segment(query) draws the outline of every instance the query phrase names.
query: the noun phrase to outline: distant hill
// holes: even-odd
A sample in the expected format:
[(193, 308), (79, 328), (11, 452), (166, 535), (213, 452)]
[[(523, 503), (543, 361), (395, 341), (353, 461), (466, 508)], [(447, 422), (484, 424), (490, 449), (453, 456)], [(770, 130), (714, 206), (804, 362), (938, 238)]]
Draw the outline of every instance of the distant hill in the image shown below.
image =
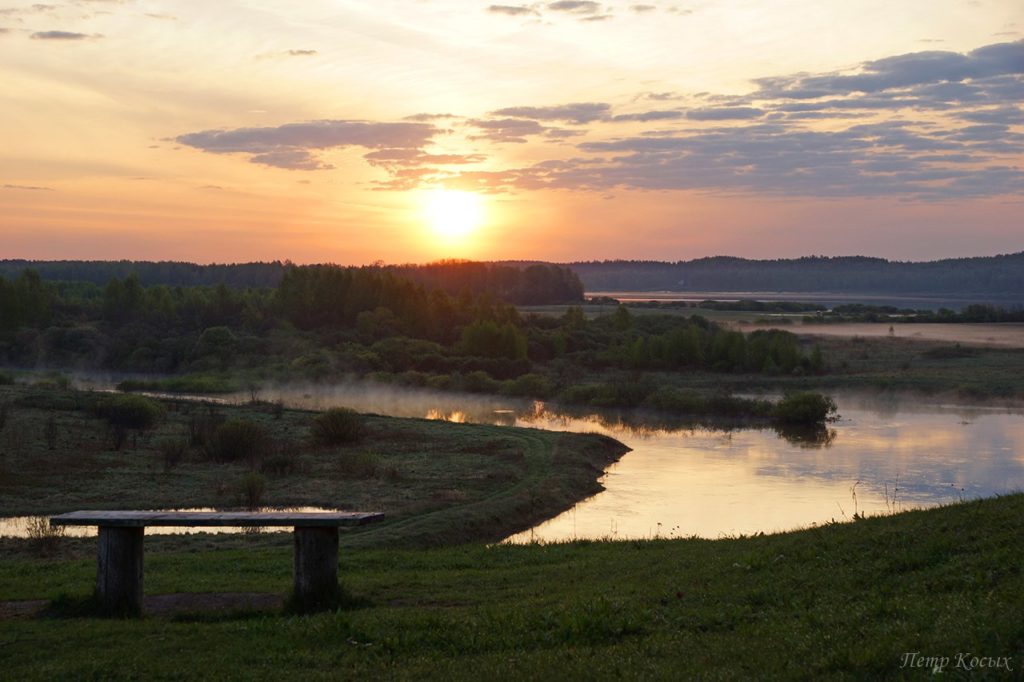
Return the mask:
[(773, 260), (753, 260), (721, 256), (674, 262), (640, 261), (596, 261), (566, 263), (583, 281), (586, 291), (664, 291), (697, 292), (705, 291), (822, 292), (871, 294), (910, 294), (919, 295), (980, 294), (1003, 297), (1024, 295), (1024, 251), (1016, 254), (919, 262), (904, 262), (865, 257), (809, 257)]

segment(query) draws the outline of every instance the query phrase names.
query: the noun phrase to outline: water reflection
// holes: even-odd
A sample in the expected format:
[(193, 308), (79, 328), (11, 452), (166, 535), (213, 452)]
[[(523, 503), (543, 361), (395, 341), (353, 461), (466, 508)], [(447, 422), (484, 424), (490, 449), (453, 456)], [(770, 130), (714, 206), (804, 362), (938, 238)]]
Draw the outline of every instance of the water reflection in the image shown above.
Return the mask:
[[(52, 533), (67, 537), (95, 537), (98, 533), (98, 526), (90, 525), (86, 526), (70, 525), (53, 528), (49, 527), (49, 516), (0, 517), (0, 537), (19, 538), (40, 537), (41, 534)], [(255, 534), (285, 532), (292, 532), (292, 527), (280, 526), (255, 527), (251, 526), (146, 526), (145, 535), (174, 535), (203, 533), (218, 534)], [(307, 506), (280, 508), (263, 507), (255, 511), (264, 512), (336, 512), (340, 510)], [(150, 510), (160, 512), (213, 512), (226, 510), (209, 507)]]
[(841, 419), (828, 427), (807, 431), (756, 429), (723, 431), (710, 428), (640, 430), (611, 418), (567, 419), (563, 416), (535, 415), (522, 423), (547, 428), (602, 431), (634, 449), (608, 470), (603, 482), (606, 490), (554, 519), (510, 539), (515, 542), (611, 537), (716, 537), (791, 529), (815, 524), (852, 519), (855, 514), (879, 514), (1024, 489), (1024, 416), (1018, 411), (950, 406), (927, 406), (839, 396)]

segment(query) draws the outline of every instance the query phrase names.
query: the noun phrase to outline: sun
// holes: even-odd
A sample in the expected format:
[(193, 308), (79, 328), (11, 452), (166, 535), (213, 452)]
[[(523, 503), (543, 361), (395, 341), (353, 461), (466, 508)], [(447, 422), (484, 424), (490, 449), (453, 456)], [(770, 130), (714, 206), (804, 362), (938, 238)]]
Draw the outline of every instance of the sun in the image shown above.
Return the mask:
[(479, 194), (460, 190), (438, 189), (426, 194), (422, 208), (425, 219), (434, 235), (450, 242), (463, 240), (483, 225), (486, 215), (483, 198)]

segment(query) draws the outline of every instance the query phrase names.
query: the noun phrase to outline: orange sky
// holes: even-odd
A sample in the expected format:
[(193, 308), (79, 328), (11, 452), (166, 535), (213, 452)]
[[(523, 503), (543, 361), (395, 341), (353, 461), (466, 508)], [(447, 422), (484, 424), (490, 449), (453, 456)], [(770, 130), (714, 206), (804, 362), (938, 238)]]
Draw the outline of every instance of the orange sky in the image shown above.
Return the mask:
[[(443, 257), (564, 260), (618, 258), (681, 259), (714, 254), (777, 257), (817, 254), (862, 254), (914, 260), (1022, 251), (1024, 7), (1018, 0), (627, 2), (562, 1), (502, 4), (445, 1), (165, 2), (154, 0), (75, 0), (58, 4), (11, 2), (0, 8), (0, 258), (178, 259), (202, 262), (289, 259), (299, 262), (425, 261)], [(429, 211), (443, 188), (470, 190), (481, 195), (478, 218), (463, 236), (450, 233), (464, 211), (456, 196), (448, 222)]]

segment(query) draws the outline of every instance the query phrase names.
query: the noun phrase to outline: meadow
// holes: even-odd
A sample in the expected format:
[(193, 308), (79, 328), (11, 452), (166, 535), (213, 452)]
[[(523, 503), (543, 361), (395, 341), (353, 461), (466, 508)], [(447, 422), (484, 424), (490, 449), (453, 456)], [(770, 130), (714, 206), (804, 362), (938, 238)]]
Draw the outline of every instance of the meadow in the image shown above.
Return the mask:
[[(713, 540), (661, 540), (516, 546), (473, 544), (421, 550), (342, 549), (340, 574), (352, 601), (348, 609), (308, 616), (287, 616), (277, 608), (171, 612), (135, 620), (100, 620), (75, 611), (94, 576), (93, 544), (85, 539), (66, 542), (59, 557), (32, 556), (24, 541), (5, 541), (0, 576), (6, 599), (57, 599), (41, 617), (0, 621), (0, 665), (12, 679), (96, 678), (113, 679), (279, 679), (296, 675), (306, 679), (478, 679), (483, 678), (586, 679), (925, 679), (935, 671), (907, 664), (910, 653), (945, 662), (943, 671), (960, 678), (1004, 679), (1019, 676), (1024, 652), (1024, 579), (1021, 572), (1020, 540), (1024, 495), (1016, 495), (775, 535)], [(191, 592), (281, 593), (289, 585), (291, 552), (286, 535), (206, 539), (161, 537), (148, 540), (146, 590), (151, 595)], [(984, 659), (989, 667), (957, 668), (958, 655), (963, 666)]]

